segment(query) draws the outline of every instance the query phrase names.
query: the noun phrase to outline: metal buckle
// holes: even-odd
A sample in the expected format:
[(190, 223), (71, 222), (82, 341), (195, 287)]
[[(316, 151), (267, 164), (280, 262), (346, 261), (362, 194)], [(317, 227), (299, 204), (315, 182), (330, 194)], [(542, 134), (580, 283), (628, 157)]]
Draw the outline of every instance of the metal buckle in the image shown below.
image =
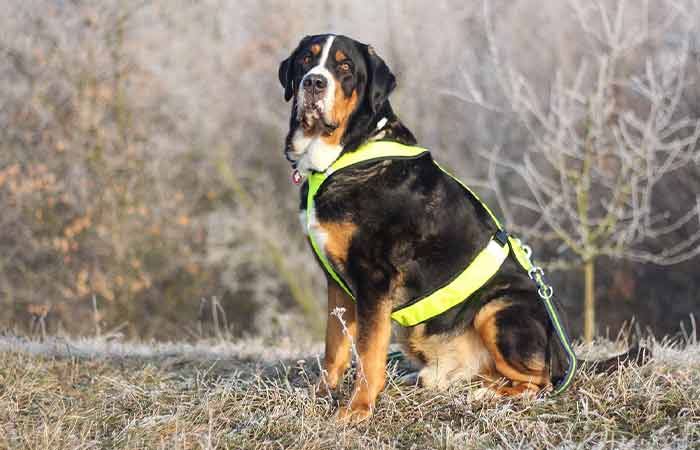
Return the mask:
[(538, 289), (538, 294), (541, 298), (545, 299), (549, 299), (552, 297), (553, 293), (553, 287), (550, 285), (545, 284), (541, 284)]
[(501, 246), (505, 246), (508, 242), (508, 237), (507, 233), (503, 230), (499, 230), (495, 233), (493, 238), (501, 244)]
[(544, 273), (542, 268), (538, 266), (533, 266), (528, 272), (529, 277), (533, 280), (535, 280), (537, 276), (543, 277)]

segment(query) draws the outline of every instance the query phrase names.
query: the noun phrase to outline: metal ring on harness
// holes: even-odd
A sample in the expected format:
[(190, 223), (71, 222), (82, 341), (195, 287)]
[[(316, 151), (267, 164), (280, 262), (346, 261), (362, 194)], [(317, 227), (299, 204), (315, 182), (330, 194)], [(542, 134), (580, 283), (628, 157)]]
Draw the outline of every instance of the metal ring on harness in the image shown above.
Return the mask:
[(553, 287), (550, 285), (545, 284), (541, 284), (538, 288), (538, 295), (542, 298), (546, 298), (548, 299), (552, 297), (553, 293)]
[(533, 280), (539, 275), (540, 277), (544, 276), (544, 272), (542, 268), (538, 266), (535, 266), (529, 270), (528, 273), (529, 277)]

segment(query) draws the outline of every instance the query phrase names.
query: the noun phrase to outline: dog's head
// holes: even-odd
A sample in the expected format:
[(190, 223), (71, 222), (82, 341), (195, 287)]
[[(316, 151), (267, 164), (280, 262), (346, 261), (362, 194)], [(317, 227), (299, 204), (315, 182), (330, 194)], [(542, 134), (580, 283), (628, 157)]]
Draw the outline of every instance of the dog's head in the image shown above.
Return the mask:
[(310, 170), (323, 171), (340, 155), (349, 140), (368, 133), (381, 117), (378, 117), (396, 83), (394, 76), (386, 64), (371, 47), (344, 36), (326, 34), (304, 37), (291, 55), (279, 65), (279, 79), (284, 89), (285, 100), (293, 100), (290, 129), (285, 148), (286, 157), (303, 173)]

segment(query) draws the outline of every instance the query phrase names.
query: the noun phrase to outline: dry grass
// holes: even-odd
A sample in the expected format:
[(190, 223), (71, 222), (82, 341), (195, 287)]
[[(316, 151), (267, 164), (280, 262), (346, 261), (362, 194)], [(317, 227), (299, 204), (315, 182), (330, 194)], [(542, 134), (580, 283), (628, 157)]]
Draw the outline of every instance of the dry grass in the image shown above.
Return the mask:
[[(644, 367), (624, 367), (612, 376), (581, 372), (572, 390), (555, 399), (496, 399), (474, 386), (457, 386), (447, 392), (437, 393), (411, 387), (399, 387), (393, 381), (380, 397), (377, 414), (370, 422), (354, 426), (342, 426), (333, 421), (334, 402), (315, 397), (309, 387), (318, 377), (316, 347), (305, 346), (303, 355), (288, 343), (270, 351), (259, 342), (179, 344), (124, 344), (93, 340), (33, 342), (4, 336), (0, 341), (0, 448), (70, 449), (75, 448), (309, 448), (417, 448), (700, 448), (700, 346), (696, 342), (655, 344), (655, 359)], [(601, 342), (591, 352), (601, 355), (615, 350), (615, 343)]]

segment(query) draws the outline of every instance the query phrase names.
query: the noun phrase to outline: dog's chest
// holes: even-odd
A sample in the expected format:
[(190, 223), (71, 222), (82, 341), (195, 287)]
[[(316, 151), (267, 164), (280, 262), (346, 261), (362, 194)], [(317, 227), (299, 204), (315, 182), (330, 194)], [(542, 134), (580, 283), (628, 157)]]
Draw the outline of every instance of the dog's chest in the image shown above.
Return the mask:
[(357, 229), (357, 225), (352, 222), (340, 220), (330, 220), (320, 221), (312, 202), (310, 210), (301, 210), (299, 218), (301, 227), (303, 231), (322, 255), (333, 267), (337, 272), (344, 273), (350, 245)]
[(325, 256), (328, 257), (328, 255), (325, 248), (328, 241), (328, 233), (321, 225), (318, 220), (315, 208), (312, 204), (309, 210), (301, 210), (299, 214), (300, 224), (304, 234), (314, 241), (315, 244), (319, 250), (324, 252)]

